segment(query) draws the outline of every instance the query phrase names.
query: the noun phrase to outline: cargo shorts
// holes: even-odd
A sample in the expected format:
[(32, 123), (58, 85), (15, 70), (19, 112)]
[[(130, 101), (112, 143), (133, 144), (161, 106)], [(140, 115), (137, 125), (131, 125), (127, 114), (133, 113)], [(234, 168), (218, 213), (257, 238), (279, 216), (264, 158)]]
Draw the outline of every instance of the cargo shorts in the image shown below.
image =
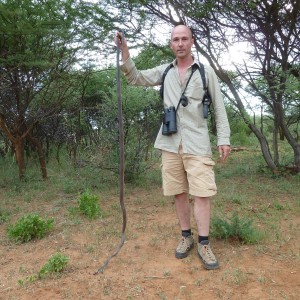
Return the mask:
[(187, 193), (193, 196), (202, 197), (211, 197), (217, 193), (217, 189), (215, 181), (214, 167), (215, 163), (210, 156), (200, 156), (189, 154), (183, 154), (180, 146), (178, 153), (174, 153), (162, 150), (162, 166), (163, 194), (166, 196), (171, 196), (183, 193)]

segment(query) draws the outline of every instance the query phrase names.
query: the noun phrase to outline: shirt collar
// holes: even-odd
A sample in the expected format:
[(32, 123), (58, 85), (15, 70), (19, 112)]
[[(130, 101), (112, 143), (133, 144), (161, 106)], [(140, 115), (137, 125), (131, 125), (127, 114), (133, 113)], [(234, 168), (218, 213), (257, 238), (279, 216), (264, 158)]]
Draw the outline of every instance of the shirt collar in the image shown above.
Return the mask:
[[(200, 66), (200, 62), (196, 60), (195, 59), (193, 55), (193, 62), (190, 67), (191, 67), (196, 64), (199, 68)], [(173, 67), (176, 67), (177, 66), (177, 62), (176, 58), (172, 61), (171, 65), (172, 63)]]

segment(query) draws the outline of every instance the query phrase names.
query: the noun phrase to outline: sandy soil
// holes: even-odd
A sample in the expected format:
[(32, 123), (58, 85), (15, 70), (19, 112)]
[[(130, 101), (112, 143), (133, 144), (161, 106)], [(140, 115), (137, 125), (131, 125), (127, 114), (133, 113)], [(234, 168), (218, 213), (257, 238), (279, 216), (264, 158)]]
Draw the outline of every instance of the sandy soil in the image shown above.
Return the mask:
[[(106, 200), (106, 208), (114, 209), (116, 213), (106, 218), (90, 222), (80, 218), (71, 220), (67, 212), (67, 203), (65, 202), (55, 207), (47, 202), (28, 203), (24, 210), (39, 209), (56, 216), (56, 228), (46, 238), (24, 244), (16, 245), (5, 238), (6, 223), (1, 224), (0, 263), (1, 268), (0, 279), (0, 299), (44, 299), (202, 299), (300, 299), (300, 278), (299, 231), (300, 217), (291, 213), (288, 225), (283, 221), (281, 225), (282, 234), (287, 236), (285, 241), (255, 245), (245, 245), (235, 242), (212, 240), (212, 246), (221, 266), (219, 270), (209, 271), (204, 269), (197, 255), (195, 247), (187, 258), (179, 260), (174, 257), (174, 251), (178, 242), (179, 228), (173, 203), (169, 198), (153, 205), (150, 200), (153, 194), (161, 194), (160, 188), (148, 193), (135, 191), (126, 196), (127, 217), (126, 242), (117, 256), (112, 259), (102, 274), (92, 275), (119, 243), (122, 219), (118, 205), (118, 196)], [(60, 251), (70, 257), (69, 263), (62, 275), (26, 283), (23, 287), (17, 282), (36, 273), (52, 254)], [(297, 235), (289, 234), (292, 225)]]

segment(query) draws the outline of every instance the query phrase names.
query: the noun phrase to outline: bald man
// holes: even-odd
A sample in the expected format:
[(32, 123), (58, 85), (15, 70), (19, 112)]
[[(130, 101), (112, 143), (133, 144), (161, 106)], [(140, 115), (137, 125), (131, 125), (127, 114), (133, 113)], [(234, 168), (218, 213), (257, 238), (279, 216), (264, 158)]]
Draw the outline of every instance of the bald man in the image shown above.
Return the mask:
[[(206, 269), (211, 270), (219, 268), (219, 264), (212, 251), (209, 239), (209, 234), (211, 207), (211, 197), (215, 195), (217, 191), (214, 173), (214, 167), (215, 163), (212, 157), (211, 145), (209, 135), (207, 121), (203, 114), (203, 99), (205, 91), (199, 70), (201, 64), (196, 61), (192, 54), (192, 48), (195, 42), (190, 28), (184, 25), (175, 26), (171, 33), (170, 47), (176, 57), (171, 64), (164, 64), (148, 70), (138, 70), (130, 56), (126, 39), (122, 37), (121, 32), (116, 32), (115, 41), (122, 50), (122, 64), (121, 69), (130, 84), (142, 86), (154, 86), (162, 84), (164, 71), (170, 67), (164, 79), (162, 95), (165, 113), (164, 120), (156, 139), (154, 147), (161, 150), (162, 158), (162, 170), (163, 190), (164, 196), (174, 196), (176, 210), (181, 230), (180, 242), (175, 251), (175, 257), (179, 259), (187, 257), (194, 244), (194, 239), (191, 227), (191, 204), (189, 200), (189, 195), (194, 197), (194, 215), (197, 226), (197, 253)], [(227, 116), (217, 77), (213, 69), (209, 66), (205, 66), (205, 74), (207, 87), (213, 103), (217, 130), (217, 144), (220, 161), (225, 161), (230, 152), (230, 130)]]

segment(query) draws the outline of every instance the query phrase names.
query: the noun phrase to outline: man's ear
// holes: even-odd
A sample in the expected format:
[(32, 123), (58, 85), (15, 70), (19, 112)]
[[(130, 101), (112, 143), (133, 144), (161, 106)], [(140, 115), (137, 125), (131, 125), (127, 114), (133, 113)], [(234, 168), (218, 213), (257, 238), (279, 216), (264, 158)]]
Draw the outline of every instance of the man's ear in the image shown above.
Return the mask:
[(169, 46), (172, 50), (173, 48), (172, 47), (172, 43), (170, 39)]

